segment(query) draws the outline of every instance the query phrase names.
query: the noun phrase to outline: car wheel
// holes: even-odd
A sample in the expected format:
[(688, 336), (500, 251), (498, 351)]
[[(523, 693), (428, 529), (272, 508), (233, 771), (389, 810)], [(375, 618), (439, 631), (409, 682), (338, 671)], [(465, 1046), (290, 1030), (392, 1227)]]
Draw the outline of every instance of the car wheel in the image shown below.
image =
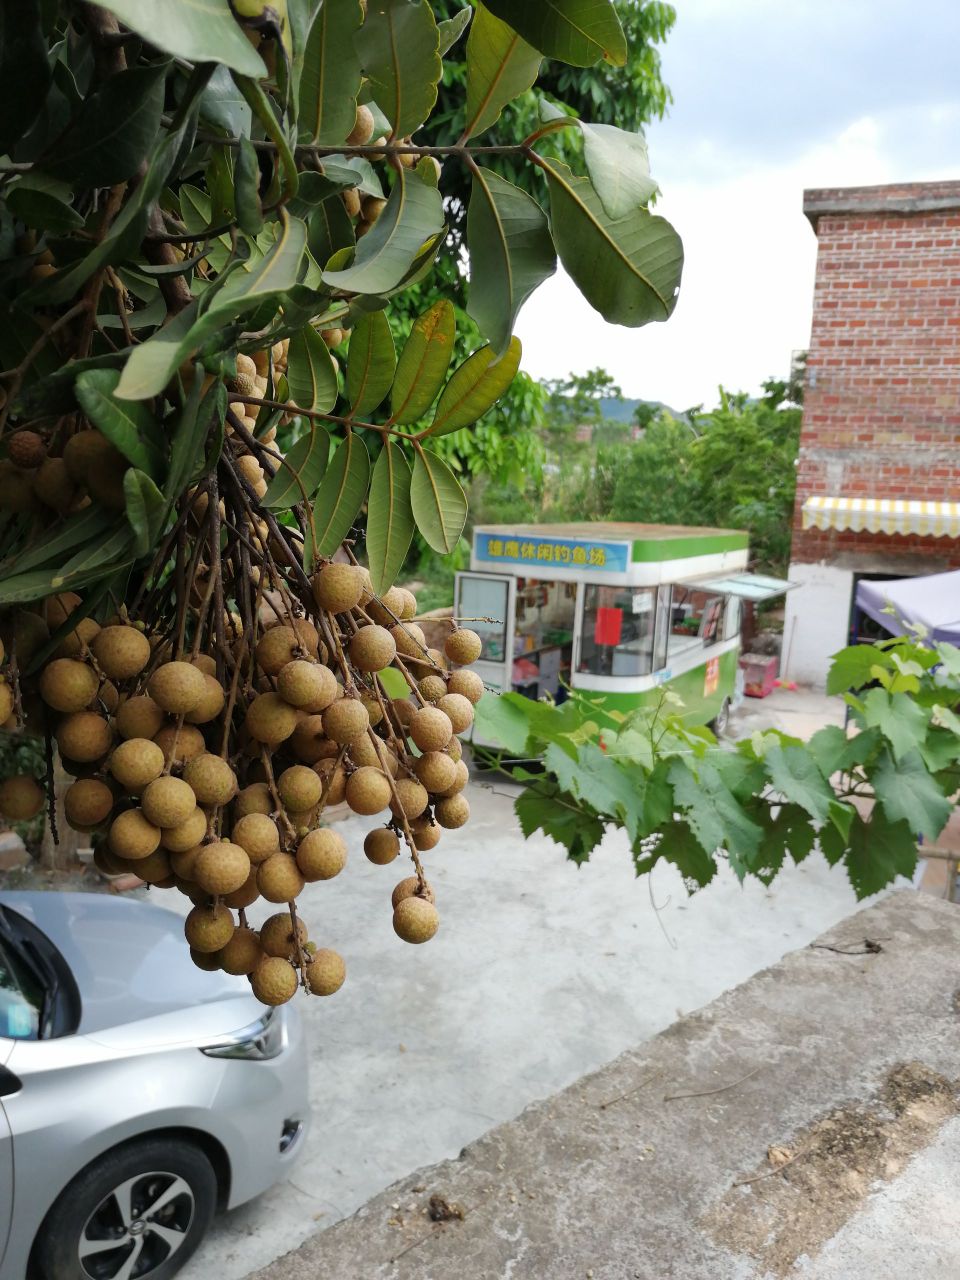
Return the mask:
[(729, 698), (724, 698), (717, 715), (712, 722), (712, 730), (717, 738), (724, 736), (728, 728), (729, 724), (731, 705)]
[(186, 1142), (159, 1138), (140, 1141), (116, 1149), (89, 1165), (66, 1187), (48, 1214), (38, 1236), (35, 1254), (39, 1273), (43, 1280), (170, 1280), (194, 1252), (208, 1228), (216, 1206), (217, 1180), (210, 1162), (198, 1148)]

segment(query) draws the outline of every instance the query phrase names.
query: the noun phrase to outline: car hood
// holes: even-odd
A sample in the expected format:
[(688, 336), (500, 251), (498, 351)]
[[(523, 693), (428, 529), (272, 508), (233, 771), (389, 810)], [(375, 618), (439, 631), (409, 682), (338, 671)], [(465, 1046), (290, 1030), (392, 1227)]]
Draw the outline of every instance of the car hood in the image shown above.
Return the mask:
[[(198, 969), (192, 962), (183, 935), (183, 918), (172, 911), (137, 900), (93, 893), (29, 892), (0, 892), (0, 903), (27, 918), (46, 934), (62, 954), (73, 973), (80, 992), (82, 1008), (78, 1033), (87, 1035), (149, 1019), (163, 1019), (153, 1025), (175, 1035), (170, 1014), (207, 1005), (213, 1031), (244, 1025), (258, 1006), (245, 979)], [(221, 1011), (208, 1008), (219, 1004), (227, 1007)]]

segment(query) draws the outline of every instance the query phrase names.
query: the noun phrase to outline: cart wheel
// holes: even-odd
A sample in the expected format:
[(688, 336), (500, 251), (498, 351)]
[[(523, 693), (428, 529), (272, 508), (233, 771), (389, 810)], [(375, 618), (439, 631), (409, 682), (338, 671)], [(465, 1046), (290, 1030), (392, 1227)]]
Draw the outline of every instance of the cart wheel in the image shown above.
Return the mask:
[(730, 698), (724, 698), (719, 711), (711, 724), (712, 729), (716, 737), (720, 738), (726, 734), (729, 724), (731, 705)]

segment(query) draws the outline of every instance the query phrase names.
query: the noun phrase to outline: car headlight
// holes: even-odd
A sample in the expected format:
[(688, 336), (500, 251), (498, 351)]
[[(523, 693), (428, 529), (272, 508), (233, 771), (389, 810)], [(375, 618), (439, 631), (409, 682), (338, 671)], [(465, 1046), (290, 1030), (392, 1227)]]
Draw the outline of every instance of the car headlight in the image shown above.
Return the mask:
[(267, 1060), (277, 1057), (285, 1047), (287, 1042), (286, 1020), (280, 1010), (270, 1007), (257, 1021), (238, 1031), (222, 1037), (212, 1044), (201, 1046), (201, 1052), (208, 1056), (247, 1060)]

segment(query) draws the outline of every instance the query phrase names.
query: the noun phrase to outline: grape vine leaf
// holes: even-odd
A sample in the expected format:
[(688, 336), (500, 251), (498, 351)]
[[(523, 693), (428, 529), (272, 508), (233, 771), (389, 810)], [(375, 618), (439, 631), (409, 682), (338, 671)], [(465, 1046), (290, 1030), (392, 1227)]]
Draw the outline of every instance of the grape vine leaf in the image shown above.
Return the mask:
[(862, 721), (869, 727), (876, 727), (889, 742), (896, 758), (901, 759), (921, 745), (926, 735), (931, 717), (930, 709), (922, 707), (912, 698), (904, 693), (891, 694), (883, 688), (876, 687), (868, 690), (862, 701)]
[(805, 747), (791, 744), (783, 745), (775, 744), (767, 750), (764, 756), (764, 762), (772, 783), (776, 790), (788, 800), (798, 805), (820, 823), (825, 822), (829, 815), (830, 804), (834, 802), (834, 793), (827, 783), (815, 760)]
[(927, 769), (919, 752), (914, 750), (897, 759), (888, 752), (884, 752), (873, 773), (872, 780), (879, 804), (891, 821), (906, 821), (913, 832), (918, 832), (933, 841), (939, 835), (953, 811), (953, 804), (943, 793)]
[(916, 839), (908, 821), (891, 820), (881, 807), (875, 807), (868, 821), (856, 814), (849, 839), (849, 848), (845, 861), (848, 876), (859, 900), (882, 890), (898, 875), (912, 877), (916, 867), (917, 856)]
[(603, 836), (603, 824), (587, 807), (573, 804), (570, 796), (551, 780), (543, 779), (524, 790), (515, 803), (515, 811), (525, 838), (529, 838), (538, 829), (565, 848), (570, 859), (579, 864), (587, 861), (591, 852), (600, 842)]
[(676, 804), (708, 855), (725, 848), (732, 868), (742, 881), (757, 853), (763, 830), (750, 819), (724, 782), (716, 767), (706, 760), (695, 761), (696, 774), (686, 759), (676, 758), (668, 776), (673, 786)]

